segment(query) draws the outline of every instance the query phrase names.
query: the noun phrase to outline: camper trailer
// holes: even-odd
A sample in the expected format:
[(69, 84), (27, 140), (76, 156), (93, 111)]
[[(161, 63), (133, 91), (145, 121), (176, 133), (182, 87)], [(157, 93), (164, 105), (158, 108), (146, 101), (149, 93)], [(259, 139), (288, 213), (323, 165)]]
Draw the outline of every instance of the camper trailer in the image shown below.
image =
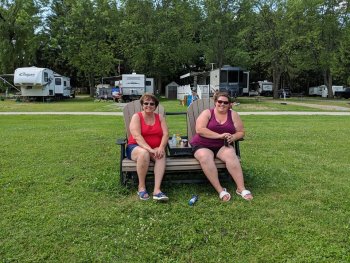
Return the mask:
[(246, 88), (247, 84), (247, 75), (243, 69), (239, 67), (234, 67), (226, 65), (221, 68), (215, 69), (210, 72), (210, 85), (211, 89), (222, 91), (225, 91), (229, 93), (231, 97), (235, 97), (239, 96), (243, 94), (243, 88)]
[(262, 81), (258, 81), (258, 91), (259, 95), (266, 96), (271, 96), (273, 93), (273, 83), (266, 80)]
[[(320, 96), (324, 98), (327, 98), (328, 96), (328, 89), (326, 85), (319, 85), (321, 86), (311, 87), (309, 89), (309, 96)], [(340, 92), (344, 91), (344, 86), (337, 86), (333, 85), (332, 87), (333, 97), (335, 94), (335, 92)]]
[(30, 67), (24, 67), (22, 68), (16, 68), (14, 75), (14, 85), (20, 88), (22, 97), (35, 98), (68, 98), (72, 95), (72, 91), (69, 78), (58, 74), (51, 70), (46, 68)]
[(139, 74), (133, 73), (131, 74), (123, 74), (122, 77), (122, 100), (125, 101), (135, 100), (140, 98), (146, 91), (146, 78), (144, 74)]
[[(337, 86), (333, 85), (332, 88), (333, 97), (335, 94), (335, 92), (340, 92), (344, 91), (344, 86)], [(328, 89), (325, 85), (321, 85), (322, 89), (322, 96), (323, 98), (327, 98), (328, 96)]]
[(318, 86), (314, 87), (310, 87), (309, 90), (309, 96), (322, 96), (322, 92), (323, 88), (322, 86)]
[(21, 96), (26, 97), (54, 97), (55, 95), (54, 72), (51, 70), (46, 68), (28, 67), (23, 68), (16, 68), (14, 75), (14, 85), (20, 87), (21, 91)]

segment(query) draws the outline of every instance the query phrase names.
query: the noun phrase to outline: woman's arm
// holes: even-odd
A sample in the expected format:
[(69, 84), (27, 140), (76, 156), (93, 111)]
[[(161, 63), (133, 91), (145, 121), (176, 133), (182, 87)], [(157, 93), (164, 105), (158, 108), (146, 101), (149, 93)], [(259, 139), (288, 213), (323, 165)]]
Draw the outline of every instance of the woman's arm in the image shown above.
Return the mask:
[(136, 141), (139, 146), (145, 149), (150, 152), (153, 152), (153, 150), (146, 142), (141, 134), (141, 126), (140, 119), (138, 115), (139, 114), (134, 114), (131, 119), (129, 128), (131, 134)]
[(196, 133), (203, 137), (213, 139), (221, 139), (225, 138), (226, 135), (227, 137), (227, 133), (221, 134), (215, 132), (207, 128), (207, 126), (211, 116), (210, 110), (204, 110), (199, 116), (196, 121)]
[(158, 147), (165, 149), (166, 146), (168, 142), (169, 136), (167, 124), (165, 118), (163, 116), (159, 115), (161, 124), (162, 132), (163, 130), (163, 135), (160, 146)]
[(159, 116), (161, 124), (161, 126), (163, 134), (161, 141), (160, 146), (155, 149), (154, 157), (157, 159), (162, 159), (165, 154), (165, 148), (168, 142), (169, 137), (168, 132), (168, 128), (164, 117), (160, 115)]
[(243, 123), (240, 117), (237, 112), (233, 111), (232, 112), (232, 118), (236, 131), (235, 133), (231, 135), (227, 138), (229, 143), (233, 143), (233, 142), (243, 138), (245, 134), (244, 127)]

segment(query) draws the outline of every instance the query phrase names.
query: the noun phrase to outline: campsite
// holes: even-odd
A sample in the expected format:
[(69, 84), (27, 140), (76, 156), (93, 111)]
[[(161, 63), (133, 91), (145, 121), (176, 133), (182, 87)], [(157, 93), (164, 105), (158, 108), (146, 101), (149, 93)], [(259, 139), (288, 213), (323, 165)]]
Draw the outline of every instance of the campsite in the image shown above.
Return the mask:
[[(135, 187), (120, 186), (118, 171), (119, 149), (115, 144), (115, 140), (126, 135), (121, 116), (23, 115), (2, 115), (0, 133), (2, 140), (0, 165), (1, 169), (0, 185), (1, 191), (0, 260), (6, 262), (38, 262), (42, 261), (63, 262), (219, 262), (223, 261), (238, 262), (278, 262), (283, 261), (306, 262), (349, 262), (349, 178), (348, 147), (343, 138), (350, 128), (349, 116), (296, 116), (242, 115), (246, 130), (245, 140), (241, 143), (242, 165), (248, 187), (253, 190), (255, 197), (253, 201), (247, 202), (237, 197), (228, 203), (221, 203), (209, 184), (178, 184), (166, 183), (164, 189), (171, 199), (169, 203), (141, 202), (137, 199)], [(26, 110), (18, 102), (0, 101), (0, 109), (3, 113), (9, 107), (19, 107), (20, 111), (33, 110), (44, 112), (56, 105), (60, 105), (68, 111), (105, 111), (107, 105), (116, 103), (97, 102), (81, 97), (82, 102), (65, 101), (52, 103), (31, 103)], [(286, 107), (293, 111), (306, 111), (306, 107), (256, 101), (252, 99), (235, 107), (238, 112), (243, 107), (256, 109), (263, 103), (265, 110), (277, 107)], [(169, 116), (167, 120), (171, 131), (186, 132), (185, 121)], [(160, 102), (172, 111), (182, 111), (183, 107), (176, 100)], [(186, 203), (192, 194), (199, 194), (199, 200), (193, 208)], [(230, 191), (234, 190), (232, 184), (228, 184)]]
[[(29, 0), (5, 0), (0, 3), (0, 262), (123, 262), (205, 263), (233, 262), (350, 262), (350, 176), (348, 133), (350, 129), (350, 5), (349, 1), (215, 0), (188, 1), (182, 0), (87, 0), (65, 1)], [(139, 98), (149, 92), (142, 104), (145, 125), (133, 114), (140, 111)], [(215, 127), (211, 131), (205, 123), (214, 102), (217, 115), (209, 117)], [(221, 160), (215, 159), (210, 151), (210, 139), (215, 142)], [(131, 129), (139, 141), (129, 140), (129, 147), (125, 148), (126, 135)], [(141, 131), (147, 125), (158, 130), (155, 134)], [(142, 157), (136, 163), (125, 155), (136, 149), (131, 159)], [(190, 138), (199, 138), (198, 134), (209, 140), (193, 142)], [(201, 148), (195, 157), (189, 145)], [(174, 178), (192, 179), (196, 177), (203, 180), (178, 181)], [(255, 199), (247, 201), (248, 195), (246, 190), (250, 190)], [(165, 168), (163, 185), (157, 187)], [(227, 175), (226, 169), (230, 171), (237, 185)], [(215, 169), (220, 169), (221, 187)], [(145, 132), (148, 137), (147, 145), (142, 142)], [(154, 156), (158, 158), (154, 164), (148, 161)], [(198, 201), (188, 203), (194, 195)], [(152, 178), (152, 168), (158, 173)], [(227, 111), (231, 106), (237, 113)], [(143, 183), (147, 173), (148, 184)], [(163, 117), (154, 114), (157, 110)]]

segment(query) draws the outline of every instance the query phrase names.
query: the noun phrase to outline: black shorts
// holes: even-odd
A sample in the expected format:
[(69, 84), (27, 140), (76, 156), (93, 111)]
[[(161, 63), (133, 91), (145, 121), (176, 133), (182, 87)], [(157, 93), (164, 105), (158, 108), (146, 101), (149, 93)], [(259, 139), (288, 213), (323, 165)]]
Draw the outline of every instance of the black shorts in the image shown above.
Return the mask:
[(192, 150), (193, 156), (197, 150), (201, 149), (205, 148), (203, 149), (208, 149), (212, 151), (214, 154), (214, 156), (215, 158), (218, 152), (221, 148), (222, 147), (218, 148), (214, 147), (215, 148), (211, 147), (207, 147), (198, 145), (194, 145), (193, 147), (192, 145)]

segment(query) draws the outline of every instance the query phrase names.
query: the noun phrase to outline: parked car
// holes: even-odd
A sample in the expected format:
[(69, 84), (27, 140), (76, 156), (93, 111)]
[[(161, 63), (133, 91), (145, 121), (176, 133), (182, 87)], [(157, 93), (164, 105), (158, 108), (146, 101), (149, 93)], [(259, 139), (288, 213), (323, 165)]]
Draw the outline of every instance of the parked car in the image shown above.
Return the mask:
[(335, 91), (334, 97), (335, 96), (336, 97), (348, 99), (350, 98), (350, 88), (348, 88), (350, 87), (346, 88), (342, 91)]
[(291, 97), (291, 93), (289, 88), (286, 88), (278, 90), (278, 94), (279, 98), (289, 98)]

